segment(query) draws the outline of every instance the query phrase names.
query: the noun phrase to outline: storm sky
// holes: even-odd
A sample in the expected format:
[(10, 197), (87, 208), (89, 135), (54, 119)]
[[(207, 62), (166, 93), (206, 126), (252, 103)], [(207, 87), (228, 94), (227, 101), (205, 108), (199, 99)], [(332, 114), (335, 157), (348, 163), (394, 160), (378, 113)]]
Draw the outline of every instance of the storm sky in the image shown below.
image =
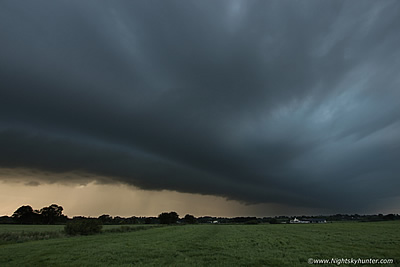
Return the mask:
[(379, 212), (391, 205), (392, 211), (399, 212), (400, 206), (393, 204), (400, 196), (400, 2), (393, 0), (317, 1), (215, 0), (77, 1), (7, 1), (0, 1), (0, 180), (11, 182), (25, 180), (23, 186), (37, 187), (41, 184), (87, 184), (91, 182), (111, 186), (122, 184), (146, 190), (177, 192), (220, 197), (248, 205), (269, 204), (328, 213), (351, 212)]

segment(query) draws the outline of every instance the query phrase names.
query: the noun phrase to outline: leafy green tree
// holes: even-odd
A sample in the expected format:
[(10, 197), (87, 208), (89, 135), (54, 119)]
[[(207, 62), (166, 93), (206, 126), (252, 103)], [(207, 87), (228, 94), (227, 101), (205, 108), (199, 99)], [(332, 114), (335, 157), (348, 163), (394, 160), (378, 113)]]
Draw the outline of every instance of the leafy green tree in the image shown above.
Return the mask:
[(197, 223), (197, 222), (196, 218), (192, 215), (188, 214), (186, 214), (184, 218), (184, 222), (188, 224), (193, 224)]
[(159, 215), (158, 218), (159, 219), (161, 224), (175, 224), (179, 218), (179, 215), (175, 212), (170, 212), (168, 213), (164, 212)]
[(40, 223), (41, 221), (41, 216), (36, 210), (34, 211), (32, 207), (28, 205), (27, 205), (19, 207), (13, 214), (12, 217), (15, 222), (22, 224), (29, 224)]
[(113, 219), (110, 215), (104, 214), (98, 217), (98, 218), (102, 223), (103, 224), (112, 224), (113, 220)]
[(56, 204), (53, 204), (48, 207), (45, 207), (40, 210), (40, 215), (41, 213), (42, 219), (44, 224), (55, 224), (56, 222), (63, 221), (64, 217), (64, 215), (62, 215), (63, 207)]

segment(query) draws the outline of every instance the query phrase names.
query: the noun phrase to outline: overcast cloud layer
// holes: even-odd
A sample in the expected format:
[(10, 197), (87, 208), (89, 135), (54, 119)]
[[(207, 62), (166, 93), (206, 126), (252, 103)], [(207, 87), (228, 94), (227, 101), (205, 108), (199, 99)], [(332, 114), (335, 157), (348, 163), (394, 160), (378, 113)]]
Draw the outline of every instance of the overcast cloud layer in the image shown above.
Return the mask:
[(359, 211), (386, 199), (400, 196), (400, 104), (400, 15), (400, 3), (396, 1), (238, 1), (234, 0), (218, 1), (9, 1), (0, 1), (0, 167), (10, 171), (22, 169), (51, 173), (46, 179), (54, 183), (52, 173), (76, 173), (73, 182), (99, 176), (149, 189), (167, 189), (194, 193), (218, 195), (248, 203), (274, 203), (333, 211)]

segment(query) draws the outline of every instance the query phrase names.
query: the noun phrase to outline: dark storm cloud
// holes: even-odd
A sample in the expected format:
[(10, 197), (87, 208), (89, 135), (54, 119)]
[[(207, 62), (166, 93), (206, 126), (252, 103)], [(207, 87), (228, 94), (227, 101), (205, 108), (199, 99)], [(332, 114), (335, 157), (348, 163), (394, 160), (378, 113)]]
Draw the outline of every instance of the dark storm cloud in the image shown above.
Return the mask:
[(53, 173), (74, 172), (103, 177), (149, 189), (167, 189), (187, 192), (218, 195), (250, 203), (274, 202), (288, 205), (318, 208), (323, 211), (361, 211), (384, 199), (398, 196), (400, 145), (399, 69), (400, 65), (399, 4), (395, 1), (233, 1), (41, 1), (29, 2), (1, 1), (0, 6), (0, 166), (4, 168), (21, 168)]

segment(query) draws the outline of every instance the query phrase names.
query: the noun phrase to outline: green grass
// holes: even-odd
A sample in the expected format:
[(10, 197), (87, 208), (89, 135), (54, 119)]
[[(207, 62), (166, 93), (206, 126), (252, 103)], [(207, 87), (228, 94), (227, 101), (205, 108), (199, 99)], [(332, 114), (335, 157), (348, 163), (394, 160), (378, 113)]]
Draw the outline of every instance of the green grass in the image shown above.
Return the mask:
[(14, 244), (0, 245), (0, 266), (138, 266), (142, 265), (159, 266), (297, 266), (308, 266), (307, 258), (392, 258), (400, 265), (400, 222), (380, 222), (378, 223), (351, 223), (288, 225), (201, 225), (171, 226), (148, 229), (150, 230), (119, 233), (106, 233), (90, 236), (67, 237)]

